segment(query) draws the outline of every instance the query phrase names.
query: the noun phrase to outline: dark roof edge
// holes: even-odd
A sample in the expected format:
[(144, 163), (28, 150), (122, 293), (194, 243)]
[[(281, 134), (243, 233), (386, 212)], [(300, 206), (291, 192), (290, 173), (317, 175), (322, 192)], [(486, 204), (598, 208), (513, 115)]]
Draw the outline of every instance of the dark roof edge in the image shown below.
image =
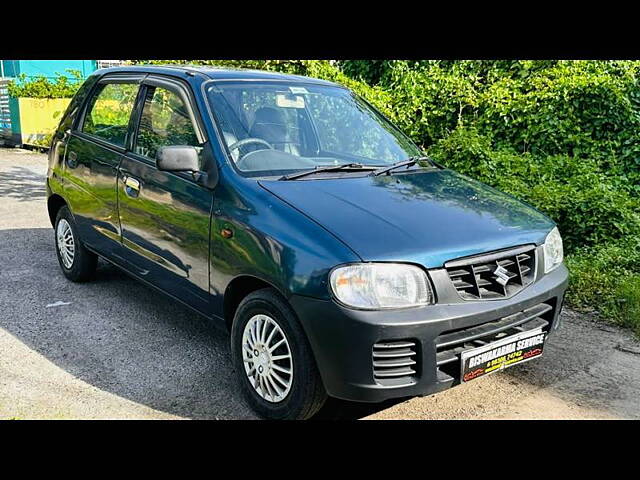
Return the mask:
[(324, 85), (341, 86), (336, 83), (316, 78), (270, 71), (250, 69), (201, 66), (183, 65), (129, 65), (96, 70), (94, 74), (103, 75), (109, 73), (127, 72), (132, 73), (162, 73), (171, 75), (180, 72), (191, 76), (195, 74), (201, 75), (213, 80), (277, 80)]

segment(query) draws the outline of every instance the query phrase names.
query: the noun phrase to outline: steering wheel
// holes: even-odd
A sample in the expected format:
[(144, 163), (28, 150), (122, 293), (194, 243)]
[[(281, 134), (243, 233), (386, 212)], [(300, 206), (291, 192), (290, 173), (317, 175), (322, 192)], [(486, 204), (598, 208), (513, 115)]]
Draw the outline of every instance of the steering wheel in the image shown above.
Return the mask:
[(230, 151), (232, 151), (250, 143), (256, 143), (266, 145), (269, 149), (273, 149), (273, 146), (264, 140), (259, 138), (250, 137), (238, 141), (234, 143), (228, 147)]

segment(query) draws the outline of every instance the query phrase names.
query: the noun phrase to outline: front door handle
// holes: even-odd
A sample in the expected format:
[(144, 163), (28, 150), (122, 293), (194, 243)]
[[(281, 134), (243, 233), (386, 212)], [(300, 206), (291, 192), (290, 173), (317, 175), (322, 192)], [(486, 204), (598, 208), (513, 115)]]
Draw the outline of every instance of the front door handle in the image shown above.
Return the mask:
[(140, 181), (132, 177), (126, 177), (124, 182), (125, 186), (125, 191), (129, 197), (136, 197), (139, 195), (140, 187)]

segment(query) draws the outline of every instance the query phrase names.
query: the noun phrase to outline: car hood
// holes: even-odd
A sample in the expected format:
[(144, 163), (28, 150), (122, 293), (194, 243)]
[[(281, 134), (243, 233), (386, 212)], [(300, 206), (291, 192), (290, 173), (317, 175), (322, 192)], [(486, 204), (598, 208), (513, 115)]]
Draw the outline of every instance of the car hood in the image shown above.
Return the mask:
[(391, 175), (284, 181), (260, 181), (261, 186), (317, 222), (346, 244), (364, 261), (396, 261), (417, 263), (429, 268), (439, 267), (451, 259), (529, 243), (541, 244), (555, 224), (547, 217), (530, 206), (506, 194), (450, 170), (428, 170), (423, 172)]

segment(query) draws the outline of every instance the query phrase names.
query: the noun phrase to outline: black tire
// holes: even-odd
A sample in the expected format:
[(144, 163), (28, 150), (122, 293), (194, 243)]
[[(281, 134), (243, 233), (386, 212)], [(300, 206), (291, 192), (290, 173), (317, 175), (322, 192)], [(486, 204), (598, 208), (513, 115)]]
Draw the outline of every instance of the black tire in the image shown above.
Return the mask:
[[(67, 206), (63, 206), (57, 213), (54, 230), (54, 239), (58, 261), (64, 275), (70, 280), (74, 282), (85, 282), (93, 278), (97, 265), (97, 255), (87, 250), (83, 245), (78, 235), (76, 224)], [(61, 220), (66, 220), (70, 227), (73, 237), (75, 252), (74, 250), (73, 260), (69, 268), (66, 266), (63, 261), (58, 244), (58, 235), (57, 237), (58, 226)]]
[[(267, 288), (253, 292), (243, 299), (236, 312), (231, 331), (231, 352), (236, 375), (241, 389), (250, 406), (261, 416), (268, 419), (307, 419), (313, 416), (325, 403), (327, 396), (308, 341), (295, 314), (284, 298), (275, 289)], [(252, 317), (258, 314), (266, 314), (274, 320), (287, 337), (293, 361), (293, 378), (290, 390), (284, 399), (276, 403), (265, 400), (255, 390), (245, 372), (242, 351), (242, 338), (245, 326)]]

